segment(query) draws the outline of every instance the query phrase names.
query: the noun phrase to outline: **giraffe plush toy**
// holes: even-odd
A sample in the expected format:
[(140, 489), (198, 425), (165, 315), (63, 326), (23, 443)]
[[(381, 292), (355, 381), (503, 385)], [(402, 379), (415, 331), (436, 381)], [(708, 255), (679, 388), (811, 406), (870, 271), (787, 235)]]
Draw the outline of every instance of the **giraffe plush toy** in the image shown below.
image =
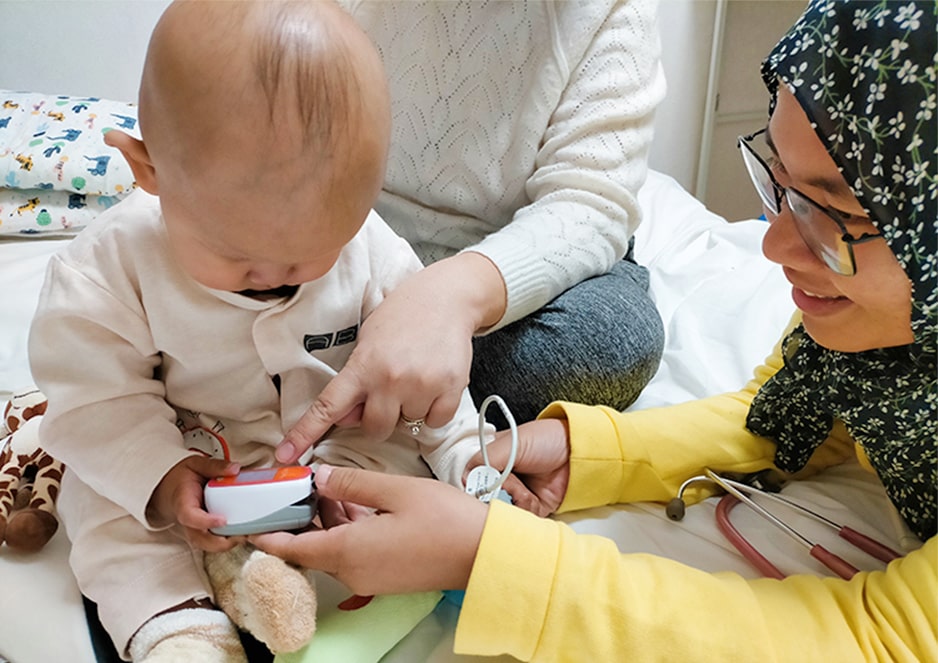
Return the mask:
[(46, 398), (37, 388), (28, 388), (15, 393), (3, 410), (3, 419), (0, 423), (0, 543), (4, 542), (12, 549), (24, 552), (37, 552), (51, 539), (58, 527), (55, 507), (64, 467), (40, 448), (38, 431), (40, 419), (46, 408)]

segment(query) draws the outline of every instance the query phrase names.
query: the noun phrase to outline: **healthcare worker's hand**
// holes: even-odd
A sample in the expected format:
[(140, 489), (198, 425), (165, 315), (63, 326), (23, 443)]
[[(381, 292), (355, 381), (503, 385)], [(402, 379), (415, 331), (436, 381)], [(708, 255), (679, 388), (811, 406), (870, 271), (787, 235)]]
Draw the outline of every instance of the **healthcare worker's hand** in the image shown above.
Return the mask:
[(162, 479), (151, 497), (147, 510), (148, 518), (155, 523), (178, 523), (183, 529), (187, 540), (195, 547), (210, 552), (221, 552), (232, 548), (243, 541), (243, 537), (223, 537), (212, 534), (209, 529), (226, 525), (225, 517), (207, 513), (203, 505), (204, 485), (209, 479), (224, 476), (234, 476), (240, 471), (240, 465), (229, 461), (193, 455), (177, 463)]
[(362, 324), (356, 347), (344, 366), (286, 435), (276, 452), (277, 461), (287, 464), (292, 463), (334, 425), (360, 425), (363, 431), (376, 439), (386, 439), (405, 416), (409, 420), (423, 420), (426, 426), (437, 428), (449, 422), (457, 410), (462, 393), (468, 384), (472, 355), (471, 339), (475, 332), (495, 324), (502, 317), (506, 304), (505, 284), (497, 267), (481, 254), (467, 252), (442, 260), (410, 276), (390, 294)]
[(326, 529), (294, 534), (283, 532), (250, 536), (248, 540), (262, 550), (300, 566), (328, 572), (357, 594), (365, 595), (465, 588), (474, 562), (488, 510), (487, 505), (452, 486), (430, 479), (381, 474), (357, 469), (321, 466), (314, 477), (319, 495), (331, 500), (355, 503), (376, 508), (377, 514)]
[[(518, 450), (512, 473), (506, 480), (503, 487), (511, 496), (514, 504), (544, 518), (557, 510), (565, 495), (569, 479), (569, 432), (566, 420), (545, 418), (523, 424), (518, 427)], [(505, 467), (511, 451), (511, 431), (502, 431), (497, 434), (495, 440), (487, 446), (489, 463), (499, 471)], [(469, 463), (464, 478), (472, 467), (483, 464), (482, 453), (478, 452)]]

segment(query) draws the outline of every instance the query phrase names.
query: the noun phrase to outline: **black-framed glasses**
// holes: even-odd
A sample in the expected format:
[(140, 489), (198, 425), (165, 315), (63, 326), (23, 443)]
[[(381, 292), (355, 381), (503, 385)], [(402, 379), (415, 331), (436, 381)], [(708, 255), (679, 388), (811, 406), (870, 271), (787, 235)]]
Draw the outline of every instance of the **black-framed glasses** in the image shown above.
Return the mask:
[(780, 215), (783, 199), (787, 203), (799, 234), (811, 250), (825, 265), (838, 274), (850, 277), (857, 272), (853, 246), (882, 237), (880, 233), (866, 233), (856, 238), (848, 232), (842, 215), (836, 210), (822, 206), (794, 188), (781, 186), (775, 178), (766, 160), (757, 153), (753, 146), (754, 139), (765, 134), (764, 128), (748, 136), (740, 136), (737, 143), (747, 170), (764, 207), (774, 216)]

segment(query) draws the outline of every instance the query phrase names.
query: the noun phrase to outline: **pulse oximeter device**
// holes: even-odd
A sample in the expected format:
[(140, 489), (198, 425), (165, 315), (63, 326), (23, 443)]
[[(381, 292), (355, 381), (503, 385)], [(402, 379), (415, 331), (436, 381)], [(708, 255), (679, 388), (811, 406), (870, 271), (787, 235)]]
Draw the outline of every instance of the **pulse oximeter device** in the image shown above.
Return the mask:
[(226, 526), (210, 529), (212, 533), (223, 536), (238, 536), (285, 530), (301, 529), (309, 525), (315, 513), (316, 499), (312, 468), (305, 466), (290, 466), (261, 469), (242, 470), (238, 475), (211, 479), (204, 487), (204, 497), (206, 509), (209, 513), (224, 515), (227, 521)]

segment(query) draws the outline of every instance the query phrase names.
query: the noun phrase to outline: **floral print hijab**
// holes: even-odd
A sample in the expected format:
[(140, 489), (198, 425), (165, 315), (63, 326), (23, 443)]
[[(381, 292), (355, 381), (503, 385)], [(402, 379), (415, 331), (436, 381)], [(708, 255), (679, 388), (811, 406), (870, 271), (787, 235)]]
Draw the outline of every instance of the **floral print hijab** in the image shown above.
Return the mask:
[(818, 346), (799, 325), (783, 342), (784, 367), (757, 392), (748, 415), (747, 427), (777, 442), (776, 465), (786, 471), (798, 471), (829, 434), (835, 419), (841, 420), (869, 458), (889, 496), (910, 528), (923, 540), (936, 534), (936, 497), (938, 493), (938, 413), (936, 391), (936, 291), (938, 287), (936, 132), (938, 128), (936, 18), (938, 3), (931, 1), (877, 1), (812, 0), (805, 12), (763, 63), (762, 74), (774, 100), (780, 81), (790, 88), (851, 188), (912, 282), (912, 328), (914, 339), (911, 345), (852, 353), (837, 352)]

